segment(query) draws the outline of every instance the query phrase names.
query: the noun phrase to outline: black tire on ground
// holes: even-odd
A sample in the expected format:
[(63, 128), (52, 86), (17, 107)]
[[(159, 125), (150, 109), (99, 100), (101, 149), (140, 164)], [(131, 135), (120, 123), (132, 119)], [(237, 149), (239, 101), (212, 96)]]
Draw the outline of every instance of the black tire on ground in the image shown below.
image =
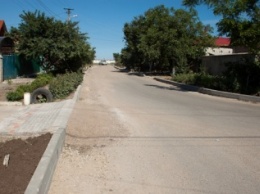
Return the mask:
[(31, 95), (31, 103), (34, 104), (47, 102), (51, 102), (53, 101), (53, 97), (50, 91), (44, 88), (39, 88), (35, 90), (34, 90)]

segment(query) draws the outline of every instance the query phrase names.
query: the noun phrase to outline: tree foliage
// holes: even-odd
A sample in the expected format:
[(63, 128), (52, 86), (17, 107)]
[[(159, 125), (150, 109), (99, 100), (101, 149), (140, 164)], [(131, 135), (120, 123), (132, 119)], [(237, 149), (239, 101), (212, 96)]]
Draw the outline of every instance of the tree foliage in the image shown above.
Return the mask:
[(90, 45), (87, 41), (88, 38), (86, 34), (81, 34), (77, 22), (71, 22), (65, 23), (61, 21), (55, 19), (51, 17), (47, 17), (45, 14), (38, 11), (33, 12), (24, 12), (20, 16), (22, 20), (18, 28), (11, 28), (10, 35), (14, 39), (17, 44), (17, 48), (20, 54), (24, 56), (28, 59), (35, 59), (39, 62), (43, 69), (49, 71), (53, 70), (60, 71), (76, 71), (84, 65), (84, 64), (92, 61), (95, 55), (95, 50)]
[(250, 49), (251, 52), (255, 54), (259, 54), (260, 44), (260, 0), (184, 0), (183, 3), (184, 5), (192, 7), (201, 4), (205, 4), (212, 8), (215, 15), (221, 15), (222, 19), (217, 23), (218, 29), (221, 35), (225, 35), (231, 38), (232, 42), (232, 45), (244, 46)]
[(124, 38), (126, 46), (122, 49), (121, 56), (121, 61), (130, 68), (136, 68), (143, 71), (148, 70), (169, 70), (171, 71), (174, 66), (178, 72), (187, 72), (194, 63), (196, 61), (198, 61), (205, 51), (205, 47), (210, 46), (213, 42), (211, 37), (209, 34), (211, 28), (209, 26), (205, 26), (198, 20), (197, 13), (191, 8), (189, 12), (181, 9), (176, 10), (173, 8), (167, 8), (162, 5), (148, 10), (142, 15), (133, 19), (133, 21), (124, 25)]
[(121, 58), (120, 53), (113, 53), (113, 56), (116, 63), (117, 64), (121, 63), (120, 58), (120, 56)]

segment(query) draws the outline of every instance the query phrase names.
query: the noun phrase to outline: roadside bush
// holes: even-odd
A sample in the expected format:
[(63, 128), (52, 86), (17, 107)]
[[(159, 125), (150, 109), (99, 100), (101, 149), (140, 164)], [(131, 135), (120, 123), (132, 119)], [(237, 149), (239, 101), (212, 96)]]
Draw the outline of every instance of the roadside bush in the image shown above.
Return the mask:
[(36, 89), (40, 87), (42, 87), (49, 84), (49, 83), (53, 78), (54, 77), (50, 74), (40, 74), (36, 77), (38, 78), (34, 80), (31, 84), (31, 92)]
[(22, 85), (18, 86), (16, 90), (14, 91), (8, 92), (6, 97), (8, 101), (18, 101), (23, 99), (24, 93), (28, 92), (32, 93), (35, 89), (48, 85), (50, 81), (53, 77), (52, 75), (48, 74), (39, 74), (34, 81), (30, 84)]
[(21, 92), (15, 91), (10, 91), (12, 92), (8, 92), (6, 97), (8, 101), (18, 101), (22, 99), (23, 98), (23, 94), (19, 93)]
[(178, 82), (187, 84), (192, 85), (214, 89), (219, 90), (226, 90), (225, 85), (225, 81), (224, 77), (217, 76), (213, 76), (208, 74), (202, 73), (189, 73), (187, 74), (178, 74), (173, 77), (173, 80)]
[(189, 73), (187, 74), (178, 74), (174, 75), (173, 80), (177, 82), (188, 84), (193, 85), (195, 84), (195, 78), (197, 74), (195, 73)]
[(195, 85), (203, 87), (208, 88), (219, 90), (226, 90), (224, 82), (225, 82), (225, 78), (220, 76), (213, 76), (208, 74), (202, 73), (204, 74), (197, 74), (195, 77)]
[(79, 73), (74, 72), (72, 73), (68, 73), (60, 75), (59, 75), (50, 82), (49, 89), (55, 99), (63, 99), (65, 98), (71, 93), (80, 85), (83, 80), (83, 74), (79, 72)]
[(229, 64), (227, 72), (222, 76), (213, 76), (208, 74), (202, 73), (177, 74), (173, 77), (173, 81), (207, 88), (224, 91), (230, 92), (234, 92), (244, 94), (255, 95), (259, 95), (260, 79), (259, 74), (260, 76), (260, 67), (256, 65), (253, 65), (249, 63), (245, 65), (246, 64), (239, 64)]
[(231, 91), (232, 91), (244, 94), (256, 94), (259, 92), (260, 84), (260, 64), (256, 62), (245, 59), (238, 62), (228, 63), (227, 66), (227, 70), (224, 74), (226, 78), (226, 82), (225, 83)]

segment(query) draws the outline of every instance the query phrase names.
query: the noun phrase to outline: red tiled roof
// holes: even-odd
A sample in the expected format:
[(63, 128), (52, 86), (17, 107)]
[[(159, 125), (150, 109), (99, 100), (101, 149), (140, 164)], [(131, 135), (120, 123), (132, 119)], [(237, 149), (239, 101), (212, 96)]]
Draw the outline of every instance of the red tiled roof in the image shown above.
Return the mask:
[(220, 47), (223, 46), (230, 46), (231, 40), (230, 38), (218, 37), (215, 41), (215, 45)]
[(5, 23), (3, 20), (0, 20), (0, 36), (4, 36), (4, 35), (7, 30)]

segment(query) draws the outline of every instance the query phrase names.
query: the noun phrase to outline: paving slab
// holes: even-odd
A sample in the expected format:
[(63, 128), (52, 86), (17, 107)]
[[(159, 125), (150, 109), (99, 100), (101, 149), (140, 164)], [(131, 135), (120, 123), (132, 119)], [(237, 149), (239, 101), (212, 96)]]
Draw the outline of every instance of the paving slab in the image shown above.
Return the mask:
[(5, 109), (9, 110), (9, 115), (7, 112), (6, 115), (7, 117), (1, 120), (0, 125), (0, 134), (3, 135), (19, 136), (24, 135), (39, 134), (47, 132), (55, 132), (55, 128), (60, 126), (53, 126), (54, 122), (61, 111), (65, 104), (72, 100), (64, 100), (66, 101), (57, 102), (42, 104), (36, 104), (27, 106), (17, 107), (9, 107), (9, 109), (5, 107)]

